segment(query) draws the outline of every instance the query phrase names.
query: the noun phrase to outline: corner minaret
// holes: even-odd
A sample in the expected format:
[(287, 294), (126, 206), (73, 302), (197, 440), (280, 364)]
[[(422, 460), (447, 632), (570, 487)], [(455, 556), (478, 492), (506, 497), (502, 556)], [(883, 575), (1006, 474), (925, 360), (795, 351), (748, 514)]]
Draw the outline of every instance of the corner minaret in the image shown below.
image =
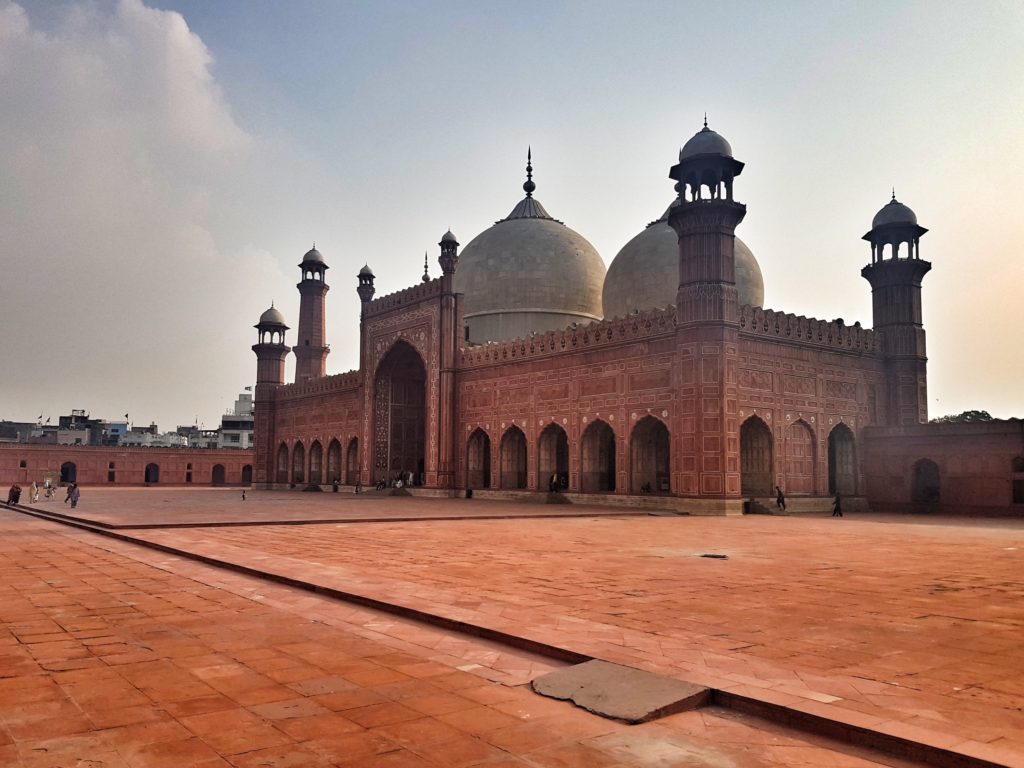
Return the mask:
[(670, 171), (678, 197), (668, 213), (668, 222), (679, 237), (679, 279), (676, 308), (678, 377), (680, 388), (680, 411), (679, 434), (686, 435), (672, 470), (675, 474), (672, 485), (683, 495), (699, 498), (707, 514), (738, 514), (742, 513), (737, 372), (739, 334), (738, 301), (735, 271), (735, 228), (745, 217), (746, 207), (733, 198), (733, 182), (745, 165), (734, 158), (729, 142), (708, 127), (706, 117), (703, 128), (681, 148), (678, 162)]
[(254, 403), (254, 446), (255, 452), (253, 482), (253, 488), (269, 488), (274, 477), (273, 470), (274, 411), (275, 407), (274, 389), (285, 382), (285, 360), (290, 349), (285, 343), (285, 333), (288, 329), (282, 313), (272, 306), (261, 315), (255, 327), (258, 332), (258, 342), (252, 348), (257, 357), (257, 370)]
[(456, 432), (456, 373), (461, 325), (463, 321), (460, 310), (460, 295), (454, 291), (454, 280), (459, 258), (457, 237), (448, 229), (439, 241), (440, 252), (439, 261), (442, 271), (441, 280), (439, 372), (438, 444), (437, 485), (442, 488), (455, 488), (457, 457), (454, 447), (457, 441)]
[[(880, 337), (888, 378), (888, 422), (893, 425), (906, 425), (926, 422), (928, 418), (925, 332), (922, 324), (921, 279), (931, 268), (931, 263), (920, 259), (919, 240), (928, 230), (918, 224), (916, 214), (907, 206), (897, 201), (894, 192), (892, 198), (874, 217), (871, 230), (862, 237), (871, 244), (871, 263), (863, 268), (861, 274), (872, 285), (873, 324)], [(906, 254), (901, 254), (902, 244), (906, 244)], [(885, 258), (886, 246), (889, 246), (889, 258)]]
[(298, 339), (294, 350), (296, 358), (295, 382), (298, 383), (324, 377), (326, 373), (326, 358), (330, 350), (325, 341), (325, 296), (330, 287), (325, 282), (325, 274), (328, 267), (315, 246), (306, 253), (298, 266), (302, 271), (302, 281), (296, 285), (300, 293), (300, 312), (298, 330)]

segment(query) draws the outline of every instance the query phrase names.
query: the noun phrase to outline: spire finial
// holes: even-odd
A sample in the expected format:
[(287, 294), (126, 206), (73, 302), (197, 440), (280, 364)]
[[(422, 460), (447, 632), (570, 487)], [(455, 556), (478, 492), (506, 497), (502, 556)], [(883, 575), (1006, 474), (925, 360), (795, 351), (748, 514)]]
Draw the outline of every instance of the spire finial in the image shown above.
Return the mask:
[(532, 194), (536, 187), (535, 183), (532, 180), (532, 147), (528, 145), (528, 160), (526, 168), (527, 172), (527, 181), (524, 183), (523, 188), (526, 193), (526, 198), (531, 198)]
[(891, 201), (894, 202), (896, 201), (895, 192), (894, 186), (892, 189), (892, 197)]
[(703, 125), (704, 130), (707, 130), (708, 128), (707, 114), (705, 110), (704, 116), (704, 120)]
[(312, 249), (315, 250), (316, 248), (315, 239), (312, 244)]
[(424, 272), (422, 276), (422, 282), (429, 282), (430, 279), (428, 271), (428, 255), (426, 250), (424, 256)]

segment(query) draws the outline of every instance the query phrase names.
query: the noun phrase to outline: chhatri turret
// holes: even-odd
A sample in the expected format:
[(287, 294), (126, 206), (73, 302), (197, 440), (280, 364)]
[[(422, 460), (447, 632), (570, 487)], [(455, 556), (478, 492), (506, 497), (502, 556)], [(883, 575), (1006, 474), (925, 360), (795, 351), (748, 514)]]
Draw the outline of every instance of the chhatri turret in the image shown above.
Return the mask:
[(871, 263), (863, 268), (861, 273), (872, 285), (873, 327), (881, 336), (882, 351), (885, 357), (889, 384), (888, 418), (890, 423), (901, 425), (923, 423), (928, 419), (925, 333), (922, 323), (921, 280), (931, 268), (931, 263), (920, 258), (919, 240), (929, 230), (919, 225), (914, 210), (896, 200), (894, 191), (891, 200), (874, 217), (871, 230), (862, 237), (871, 245)]
[(298, 265), (302, 271), (302, 280), (297, 285), (300, 295), (300, 311), (297, 343), (294, 351), (296, 358), (295, 379), (296, 383), (324, 377), (326, 373), (326, 358), (330, 351), (325, 338), (325, 296), (330, 287), (325, 282), (325, 274), (328, 266), (314, 244)]
[(255, 327), (258, 332), (258, 343), (252, 347), (258, 359), (256, 385), (264, 384), (279, 385), (284, 384), (285, 373), (284, 369), (286, 356), (290, 350), (285, 344), (285, 333), (288, 329), (283, 316), (273, 305), (261, 315)]

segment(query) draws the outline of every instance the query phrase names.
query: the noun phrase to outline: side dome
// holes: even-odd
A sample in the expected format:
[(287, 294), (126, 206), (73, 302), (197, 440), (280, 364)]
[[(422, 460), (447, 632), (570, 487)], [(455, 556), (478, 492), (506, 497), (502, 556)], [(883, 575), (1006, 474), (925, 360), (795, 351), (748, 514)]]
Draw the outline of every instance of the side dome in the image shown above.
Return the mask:
[(455, 291), (463, 294), (462, 304), (470, 341), (475, 343), (525, 337), (530, 334), (562, 329), (575, 322), (588, 323), (602, 318), (602, 290), (605, 274), (604, 263), (594, 247), (581, 235), (550, 216), (538, 200), (533, 198), (532, 166), (528, 164), (528, 179), (524, 187), (527, 196), (518, 203), (509, 215), (478, 235), (463, 248), (455, 276)]
[[(670, 206), (660, 219), (650, 224), (621, 249), (609, 267), (603, 289), (603, 306), (606, 318), (625, 317), (635, 311), (666, 307), (675, 304), (679, 284), (678, 235), (667, 223)], [(739, 305), (764, 306), (764, 284), (761, 269), (753, 254), (738, 236), (735, 240), (735, 266)]]
[(880, 226), (892, 224), (904, 224), (917, 225), (918, 221), (915, 212), (907, 206), (897, 201), (894, 194), (892, 200), (877, 212), (872, 221), (872, 228), (876, 228)]

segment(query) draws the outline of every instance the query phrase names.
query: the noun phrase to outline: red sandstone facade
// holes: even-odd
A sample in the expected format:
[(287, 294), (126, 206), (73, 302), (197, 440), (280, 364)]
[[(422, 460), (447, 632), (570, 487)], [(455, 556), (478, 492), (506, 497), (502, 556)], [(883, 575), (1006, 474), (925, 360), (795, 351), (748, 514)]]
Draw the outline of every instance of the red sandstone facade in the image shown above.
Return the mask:
[(166, 485), (197, 486), (224, 485), (249, 485), (252, 480), (254, 452), (249, 450), (224, 450), (164, 448), (124, 448), (84, 446), (39, 445), (14, 443), (0, 445), (0, 488), (16, 482), (25, 487), (33, 482), (42, 484), (46, 476), (63, 483), (76, 482), (83, 485), (114, 485), (121, 486)]
[[(738, 305), (735, 281), (734, 231), (747, 209), (733, 199), (733, 183), (744, 165), (726, 155), (703, 154), (683, 159), (671, 170), (680, 197), (668, 220), (679, 236), (680, 282), (676, 306), (504, 342), (473, 345), (463, 342), (460, 297), (452, 289), (459, 245), (449, 231), (441, 241), (441, 277), (374, 300), (373, 273), (365, 266), (358, 276), (362, 305), (359, 370), (332, 376), (309, 375), (308, 352), (295, 351), (303, 374), (291, 386), (283, 383), (284, 321), (258, 324), (254, 485), (265, 488), (338, 483), (367, 485), (400, 477), (437, 492), (456, 494), (466, 489), (547, 492), (554, 482), (562, 491), (710, 514), (739, 514), (745, 499), (772, 496), (777, 485), (791, 498), (842, 495), (898, 508), (911, 502), (905, 472), (919, 459), (936, 455), (940, 473), (955, 474), (958, 437), (927, 425), (926, 338), (921, 323), (921, 280), (931, 264), (920, 260), (919, 237), (925, 232), (909, 209), (894, 201), (877, 215), (868, 239), (872, 261), (862, 272), (873, 288), (875, 330)], [(1000, 458), (988, 470), (1001, 478), (978, 507), (1012, 508), (1006, 490), (1012, 456), (1024, 455), (1024, 446), (1002, 435), (979, 443), (986, 451), (997, 443)], [(303, 289), (299, 337), (309, 323), (322, 325), (326, 285)], [(948, 491), (942, 502), (959, 502), (971, 493)]]

